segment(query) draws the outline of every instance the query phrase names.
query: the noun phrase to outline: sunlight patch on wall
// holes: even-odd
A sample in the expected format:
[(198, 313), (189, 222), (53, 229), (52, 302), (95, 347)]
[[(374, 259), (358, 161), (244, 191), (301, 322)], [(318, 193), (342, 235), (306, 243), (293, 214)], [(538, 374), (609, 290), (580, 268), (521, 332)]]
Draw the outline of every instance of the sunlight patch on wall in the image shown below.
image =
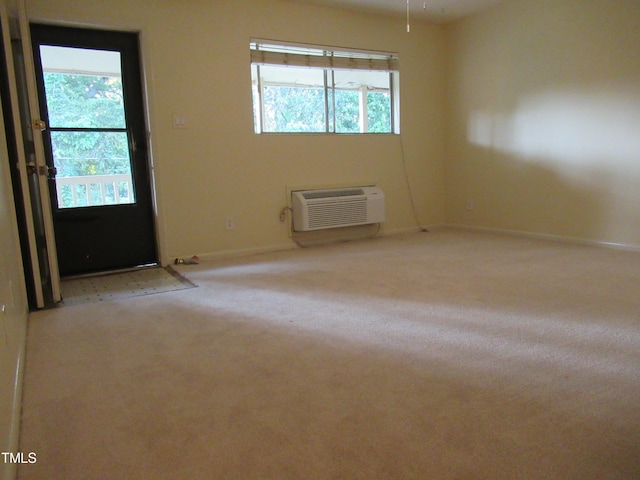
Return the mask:
[(640, 91), (619, 86), (597, 91), (555, 90), (524, 96), (518, 103), (514, 111), (507, 113), (488, 110), (477, 110), (470, 113), (468, 118), (467, 137), (472, 144), (539, 161), (547, 160), (572, 165), (594, 165), (611, 162), (637, 164), (640, 152)]
[[(535, 203), (540, 206), (542, 197), (555, 204), (554, 211), (566, 214), (564, 225), (575, 222), (577, 233), (562, 233), (568, 235), (626, 239), (623, 243), (638, 244), (637, 210), (640, 200), (640, 190), (636, 187), (640, 181), (640, 86), (620, 82), (595, 88), (551, 89), (519, 97), (510, 111), (488, 108), (472, 110), (467, 116), (467, 140), (471, 146), (481, 147), (494, 155), (474, 157), (489, 159), (490, 164), (485, 164), (493, 178), (512, 178), (518, 174), (528, 176), (515, 179), (522, 188), (530, 182), (536, 183)], [(513, 170), (526, 164), (534, 169)], [(549, 211), (541, 208), (538, 213), (546, 216)], [(552, 187), (563, 184), (563, 192)], [(573, 203), (566, 201), (572, 191)], [(512, 165), (510, 169), (505, 167), (505, 162)]]

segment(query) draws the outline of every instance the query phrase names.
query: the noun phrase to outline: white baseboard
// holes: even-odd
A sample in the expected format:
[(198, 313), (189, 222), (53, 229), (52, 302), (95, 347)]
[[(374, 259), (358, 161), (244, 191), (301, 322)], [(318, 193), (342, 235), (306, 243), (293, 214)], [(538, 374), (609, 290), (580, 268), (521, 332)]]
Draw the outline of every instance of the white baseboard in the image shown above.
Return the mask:
[[(197, 255), (201, 261), (210, 261), (225, 258), (239, 257), (280, 251), (301, 248), (292, 239), (291, 242), (279, 244), (260, 247), (254, 247), (242, 249), (236, 249), (204, 253), (198, 253)], [(387, 236), (414, 233), (424, 230), (429, 230), (432, 228), (438, 228), (438, 226), (418, 227), (413, 227), (387, 230), (381, 229), (377, 236)], [(333, 239), (319, 239), (314, 242), (320, 244)], [(174, 262), (175, 258), (171, 257), (167, 262), (170, 266)], [(190, 255), (186, 255), (178, 258), (190, 259)], [(354, 239), (363, 239), (367, 237), (354, 237)], [(310, 244), (314, 244), (313, 240)]]
[(495, 228), (474, 226), (459, 224), (444, 224), (443, 226), (447, 228), (498, 234), (518, 237), (535, 239), (587, 246), (592, 246), (640, 253), (640, 246), (587, 239), (550, 234), (539, 233)]
[[(294, 242), (289, 243), (260, 247), (256, 247), (241, 249), (224, 250), (224, 251), (197, 254), (201, 261), (207, 261), (219, 259), (253, 255), (285, 250), (293, 249), (298, 247)], [(184, 256), (185, 260), (191, 257), (189, 256)]]
[(408, 228), (390, 229), (384, 229), (378, 234), (381, 236), (392, 236), (396, 235), (409, 234), (419, 232), (423, 229), (420, 227), (413, 226)]
[[(383, 229), (376, 235), (381, 236), (390, 236), (415, 233), (422, 231), (434, 231), (445, 228), (489, 233), (550, 241), (587, 246), (594, 246), (640, 253), (640, 246), (623, 244), (548, 234), (495, 228), (465, 225), (461, 224), (448, 224), (444, 223), (393, 229)], [(274, 252), (299, 248), (299, 245), (293, 241), (286, 243), (241, 249), (235, 249), (216, 252), (197, 254), (201, 261), (208, 261), (225, 258), (246, 256)], [(317, 241), (313, 241), (309, 244), (324, 243), (322, 238)], [(331, 241), (331, 239), (324, 239), (324, 241)], [(188, 259), (189, 255), (183, 258)], [(174, 263), (171, 258), (170, 263)]]

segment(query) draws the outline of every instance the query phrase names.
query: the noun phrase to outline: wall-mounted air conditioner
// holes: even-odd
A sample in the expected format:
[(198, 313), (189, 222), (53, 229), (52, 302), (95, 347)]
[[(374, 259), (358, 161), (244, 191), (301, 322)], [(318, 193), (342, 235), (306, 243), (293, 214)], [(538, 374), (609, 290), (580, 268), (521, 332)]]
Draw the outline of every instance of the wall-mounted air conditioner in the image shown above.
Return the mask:
[(293, 231), (308, 231), (385, 222), (385, 199), (384, 194), (380, 188), (375, 186), (366, 186), (335, 189), (324, 189), (297, 191), (292, 191)]

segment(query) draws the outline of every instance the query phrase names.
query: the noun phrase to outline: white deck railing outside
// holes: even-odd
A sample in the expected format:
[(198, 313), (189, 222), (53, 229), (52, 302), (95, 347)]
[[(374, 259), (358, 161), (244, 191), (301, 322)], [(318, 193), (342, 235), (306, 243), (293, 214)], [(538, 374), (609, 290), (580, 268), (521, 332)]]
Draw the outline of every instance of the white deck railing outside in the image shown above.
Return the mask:
[(133, 193), (131, 174), (116, 174), (114, 175), (99, 175), (64, 177), (55, 177), (56, 185), (58, 205), (59, 208), (67, 208), (108, 205), (121, 204), (129, 204), (135, 201)]

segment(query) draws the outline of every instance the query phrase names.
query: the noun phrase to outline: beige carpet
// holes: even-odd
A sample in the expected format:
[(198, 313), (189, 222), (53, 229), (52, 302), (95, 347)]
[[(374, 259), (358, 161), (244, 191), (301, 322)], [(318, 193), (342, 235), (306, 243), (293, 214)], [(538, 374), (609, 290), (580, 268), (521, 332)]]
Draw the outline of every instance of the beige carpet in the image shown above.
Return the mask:
[(30, 317), (20, 450), (37, 453), (37, 463), (19, 466), (20, 479), (503, 479), (640, 479), (640, 254), (475, 233), (438, 231), (310, 248), (179, 267), (179, 271), (200, 288), (37, 312)]

